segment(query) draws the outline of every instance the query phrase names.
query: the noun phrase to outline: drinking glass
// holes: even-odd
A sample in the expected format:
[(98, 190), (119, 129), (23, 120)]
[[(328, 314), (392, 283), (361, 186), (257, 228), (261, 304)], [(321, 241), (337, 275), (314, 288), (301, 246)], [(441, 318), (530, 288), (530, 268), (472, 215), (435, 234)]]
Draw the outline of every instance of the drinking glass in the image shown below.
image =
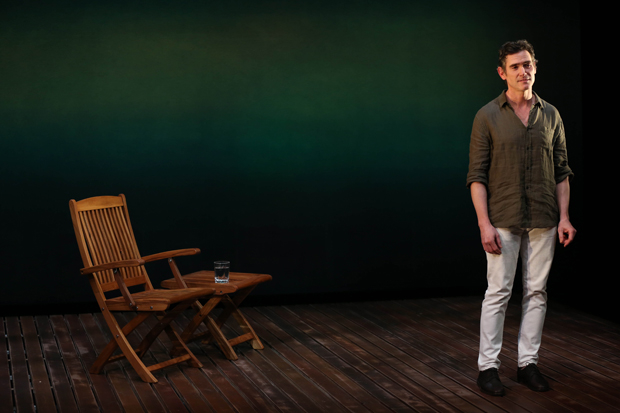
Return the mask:
[(230, 261), (214, 261), (215, 283), (227, 283), (229, 280), (229, 275)]

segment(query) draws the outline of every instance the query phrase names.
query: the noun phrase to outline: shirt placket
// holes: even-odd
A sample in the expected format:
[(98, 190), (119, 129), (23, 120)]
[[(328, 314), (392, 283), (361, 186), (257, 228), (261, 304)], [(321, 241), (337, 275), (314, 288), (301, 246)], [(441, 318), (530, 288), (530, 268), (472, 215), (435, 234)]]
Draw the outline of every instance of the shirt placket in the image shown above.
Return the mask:
[(528, 123), (525, 134), (526, 138), (524, 165), (524, 190), (523, 227), (530, 227), (532, 223), (532, 194), (533, 190), (532, 185), (532, 179), (534, 156), (533, 157), (534, 150), (533, 146), (534, 142), (533, 137), (534, 130), (533, 126), (536, 119), (536, 105), (533, 105), (529, 112)]

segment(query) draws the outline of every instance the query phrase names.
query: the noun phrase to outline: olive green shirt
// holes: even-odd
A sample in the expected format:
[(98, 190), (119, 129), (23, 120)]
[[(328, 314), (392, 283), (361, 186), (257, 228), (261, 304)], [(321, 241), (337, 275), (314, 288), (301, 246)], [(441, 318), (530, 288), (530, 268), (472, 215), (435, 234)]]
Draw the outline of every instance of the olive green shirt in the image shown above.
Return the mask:
[(493, 226), (503, 228), (515, 227), (524, 228), (543, 228), (557, 226), (559, 219), (559, 214), (556, 197), (556, 185), (568, 177), (572, 179), (573, 173), (568, 164), (564, 128), (562, 120), (556, 108), (540, 98), (534, 93), (536, 100), (531, 109), (527, 127), (522, 123), (507, 100), (504, 90), (501, 95), (480, 109), (475, 117), (471, 135), (467, 184), (468, 188), (473, 182), (480, 182), (487, 186), (489, 218)]

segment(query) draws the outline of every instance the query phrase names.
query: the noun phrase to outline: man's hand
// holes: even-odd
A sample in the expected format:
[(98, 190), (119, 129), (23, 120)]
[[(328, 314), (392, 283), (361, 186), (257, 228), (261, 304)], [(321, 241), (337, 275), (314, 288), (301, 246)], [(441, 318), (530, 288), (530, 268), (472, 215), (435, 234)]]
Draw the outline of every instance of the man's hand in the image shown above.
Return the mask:
[(558, 230), (559, 242), (565, 247), (569, 245), (573, 240), (575, 236), (577, 231), (572, 225), (568, 219), (564, 219), (559, 222), (558, 226)]
[(484, 250), (488, 253), (497, 255), (501, 254), (501, 247), (502, 249), (501, 240), (498, 231), (490, 224), (486, 224), (488, 225), (480, 226), (481, 238), (482, 243)]
[(558, 224), (558, 230), (559, 242), (565, 247), (569, 245), (573, 240), (577, 232), (570, 222), (568, 210), (569, 209), (570, 189), (569, 179), (568, 177), (556, 185), (556, 195), (560, 216), (560, 220)]
[(498, 232), (489, 219), (487, 205), (487, 192), (486, 185), (480, 182), (473, 182), (470, 186), (472, 199), (477, 216), (481, 235), (481, 240), (484, 250), (488, 253), (497, 255), (501, 254), (501, 249), (502, 247), (500, 237)]

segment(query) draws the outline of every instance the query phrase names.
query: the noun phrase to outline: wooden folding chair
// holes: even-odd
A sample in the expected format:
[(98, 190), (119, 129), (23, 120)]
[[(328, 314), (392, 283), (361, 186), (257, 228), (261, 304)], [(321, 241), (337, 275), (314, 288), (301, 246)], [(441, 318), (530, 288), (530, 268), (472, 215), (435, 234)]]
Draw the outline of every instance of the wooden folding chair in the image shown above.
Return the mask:
[[(79, 271), (88, 276), (96, 299), (113, 337), (98, 357), (89, 372), (99, 374), (107, 363), (125, 358), (145, 382), (154, 383), (158, 381), (151, 372), (184, 361), (195, 367), (203, 367), (170, 324), (178, 316), (198, 299), (211, 296), (216, 291), (212, 288), (191, 288), (180, 290), (168, 290), (154, 289), (144, 266), (145, 263), (161, 259), (173, 260), (174, 257), (197, 254), (199, 249), (177, 250), (141, 257), (138, 250), (129, 218), (125, 196), (104, 196), (69, 202), (73, 225), (84, 267)], [(141, 359), (161, 332), (166, 332), (172, 343), (171, 355), (177, 356), (167, 361), (148, 366)], [(127, 339), (128, 335), (152, 315), (158, 318), (158, 322), (143, 338), (140, 344), (134, 348)], [(113, 312), (135, 312), (136, 316), (121, 328)], [(130, 292), (129, 288), (140, 288), (144, 291)], [(118, 292), (116, 297), (106, 298), (113, 291)], [(120, 348), (121, 354), (113, 354)]]
[[(182, 276), (173, 260), (168, 262), (175, 277), (162, 282), (161, 286), (168, 289), (189, 288), (214, 288), (216, 293), (203, 304), (197, 301), (193, 306), (197, 312), (196, 315), (181, 334), (181, 338), (186, 342), (202, 339), (202, 343), (208, 343), (211, 339), (215, 340), (227, 359), (234, 360), (238, 358), (233, 346), (249, 341), (253, 349), (263, 349), (264, 347), (258, 336), (239, 308), (242, 302), (258, 284), (271, 280), (273, 276), (266, 274), (259, 274), (230, 272), (228, 283), (215, 283), (213, 271), (199, 271)], [(229, 320), (231, 315), (241, 329), (243, 334), (227, 339), (222, 330), (223, 325)], [(211, 316), (211, 312), (218, 305), (223, 309), (216, 319)], [(202, 322), (208, 329), (200, 333), (195, 332)]]

